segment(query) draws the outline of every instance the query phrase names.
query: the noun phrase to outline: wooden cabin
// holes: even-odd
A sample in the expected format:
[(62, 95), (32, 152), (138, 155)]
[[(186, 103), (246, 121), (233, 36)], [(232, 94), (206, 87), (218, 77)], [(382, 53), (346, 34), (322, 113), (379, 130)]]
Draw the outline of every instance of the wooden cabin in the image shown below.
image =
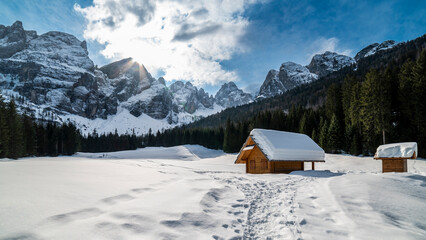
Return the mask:
[(311, 162), (313, 171), (315, 162), (325, 162), (324, 158), (325, 156), (324, 150), (317, 145), (311, 138), (304, 134), (272, 130), (258, 129), (253, 129), (243, 145), (235, 162), (237, 164), (246, 164), (246, 172), (249, 173), (259, 174), (264, 173), (289, 173), (298, 170), (304, 170), (304, 162)]
[(405, 143), (397, 143), (381, 145), (378, 148), (375, 154), (374, 159), (378, 160), (382, 160), (382, 173), (389, 172), (407, 172), (407, 159), (415, 159), (418, 154), (417, 143), (413, 142), (407, 142)]

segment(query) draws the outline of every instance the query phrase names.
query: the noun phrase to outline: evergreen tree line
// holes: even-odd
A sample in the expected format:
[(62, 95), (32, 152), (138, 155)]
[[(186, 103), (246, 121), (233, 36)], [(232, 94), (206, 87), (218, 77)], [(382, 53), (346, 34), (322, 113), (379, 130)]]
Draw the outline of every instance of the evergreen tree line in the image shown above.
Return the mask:
[(129, 134), (119, 135), (116, 129), (115, 132), (116, 133), (98, 134), (95, 129), (94, 132), (86, 137), (81, 137), (81, 152), (108, 152), (126, 150), (133, 150), (139, 147), (142, 147), (142, 137), (137, 137), (135, 133)]
[(74, 125), (69, 123), (60, 125), (53, 122), (42, 123), (38, 123), (31, 117), (26, 114), (18, 114), (14, 99), (6, 103), (0, 94), (0, 158), (11, 158), (15, 159), (28, 156), (45, 156), (72, 155), (79, 149), (80, 135), (78, 130)]
[(135, 135), (135, 133), (122, 135), (118, 135), (117, 131), (113, 134), (103, 134), (99, 135), (95, 131), (87, 136), (83, 136), (73, 123), (58, 124), (53, 121), (37, 121), (32, 117), (27, 114), (18, 114), (15, 102), (13, 98), (7, 104), (0, 94), (0, 158), (11, 158), (15, 159), (28, 156), (47, 156), (72, 155), (78, 151), (87, 152), (105, 152), (125, 150), (133, 150), (138, 147), (142, 147), (142, 138)]
[(212, 128), (187, 128), (184, 126), (182, 127), (176, 127), (172, 129), (166, 129), (161, 132), (159, 131), (155, 134), (152, 133), (151, 128), (147, 134), (142, 136), (142, 143), (141, 141), (143, 147), (150, 146), (163, 146), (167, 147), (188, 144), (198, 144), (206, 147), (212, 149), (223, 149), (224, 127)]
[(222, 149), (226, 152), (238, 152), (252, 129), (261, 128), (304, 133), (310, 136), (327, 152), (345, 152), (356, 155), (361, 154), (370, 155), (374, 153), (378, 145), (385, 143), (415, 141), (419, 143), (419, 149), (426, 149), (426, 50), (423, 50), (416, 61), (408, 60), (401, 66), (389, 64), (384, 70), (371, 69), (364, 76), (358, 77), (348, 74), (344, 79), (343, 83), (334, 83), (328, 88), (325, 103), (321, 106), (308, 108), (293, 105), (289, 110), (285, 111), (281, 108), (259, 112), (246, 120), (232, 121), (228, 118), (224, 127), (220, 126), (203, 128), (199, 127), (192, 128), (185, 126), (158, 132), (154, 136), (151, 132), (142, 138), (145, 146), (171, 146), (183, 144), (199, 144), (209, 148)]

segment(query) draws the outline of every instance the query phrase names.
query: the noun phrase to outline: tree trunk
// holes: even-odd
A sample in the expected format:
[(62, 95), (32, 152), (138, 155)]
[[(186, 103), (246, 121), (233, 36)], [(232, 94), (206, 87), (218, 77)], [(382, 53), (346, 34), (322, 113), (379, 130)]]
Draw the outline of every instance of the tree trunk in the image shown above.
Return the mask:
[(383, 142), (383, 144), (386, 144), (385, 139), (385, 130), (382, 130)]

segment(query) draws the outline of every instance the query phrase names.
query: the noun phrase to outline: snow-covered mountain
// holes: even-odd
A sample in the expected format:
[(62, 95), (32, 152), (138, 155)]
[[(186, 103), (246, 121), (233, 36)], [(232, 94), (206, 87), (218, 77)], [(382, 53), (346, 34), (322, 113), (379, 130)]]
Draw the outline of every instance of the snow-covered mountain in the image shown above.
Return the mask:
[(399, 44), (393, 40), (388, 40), (378, 44), (380, 43), (374, 43), (364, 48), (355, 55), (355, 60), (358, 61), (362, 58), (367, 57), (376, 53), (380, 51), (389, 49), (394, 47)]
[(281, 66), (279, 71), (274, 70), (270, 70), (267, 75), (263, 83), (260, 88), (259, 93), (257, 97), (258, 99), (271, 97), (276, 95), (281, 94), (293, 88), (302, 84), (309, 83), (318, 79), (318, 75), (311, 73), (308, 68), (299, 64), (292, 62), (284, 62)]
[(356, 63), (354, 59), (350, 57), (344, 55), (338, 54), (334, 52), (326, 51), (326, 52), (322, 54), (318, 54), (314, 55), (310, 63), (307, 67), (311, 73), (318, 75), (318, 77), (322, 77), (327, 75), (331, 73), (332, 72), (342, 69), (344, 67), (352, 65)]
[(350, 66), (356, 67), (357, 61), (365, 57), (375, 54), (380, 51), (392, 48), (399, 44), (392, 40), (388, 40), (380, 44), (376, 43), (369, 45), (356, 54), (354, 59), (350, 57), (333, 52), (327, 51), (322, 54), (317, 54), (313, 56), (310, 62), (306, 67), (296, 63), (290, 62), (286, 62), (282, 64), (279, 71), (273, 69), (269, 71), (263, 83), (260, 88), (259, 92), (256, 96), (256, 99), (266, 98), (281, 94), (302, 84), (309, 83), (338, 70)]
[(215, 99), (207, 93), (202, 88), (198, 89), (189, 82), (177, 81), (170, 85), (169, 89), (173, 96), (173, 105), (178, 108), (174, 111), (181, 112), (186, 112), (192, 114), (198, 109), (203, 108), (212, 108), (214, 104)]
[(215, 100), (217, 104), (225, 108), (227, 108), (245, 104), (253, 101), (253, 98), (251, 94), (243, 92), (243, 90), (239, 89), (234, 82), (231, 81), (231, 82), (223, 84), (222, 86), (216, 94), (215, 96)]
[[(229, 104), (220, 93), (217, 99), (188, 82), (178, 81), (167, 87), (164, 78), (154, 79), (144, 66), (128, 58), (97, 68), (89, 57), (85, 41), (81, 41), (72, 35), (60, 32), (50, 32), (40, 35), (33, 31), (25, 31), (21, 22), (17, 21), (11, 26), (0, 25), (0, 91), (7, 99), (12, 96), (22, 99), (18, 104), (20, 108), (33, 114), (38, 118), (48, 118), (58, 121), (73, 121), (85, 132), (92, 132), (95, 128), (99, 132), (110, 132), (116, 129), (122, 133), (134, 130), (139, 133), (147, 132), (149, 128), (156, 130), (194, 121), (200, 117), (215, 113), (226, 107), (244, 104), (253, 100), (233, 83), (228, 93)], [(229, 85), (225, 84), (222, 88), (228, 89)]]

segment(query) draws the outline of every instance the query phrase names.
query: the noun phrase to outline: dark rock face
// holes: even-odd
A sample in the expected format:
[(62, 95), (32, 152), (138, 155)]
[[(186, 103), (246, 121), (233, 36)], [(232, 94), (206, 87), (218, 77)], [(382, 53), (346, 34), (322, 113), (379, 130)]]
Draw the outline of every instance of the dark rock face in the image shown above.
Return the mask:
[(257, 98), (265, 98), (280, 94), (282, 94), (284, 90), (285, 89), (283, 84), (279, 79), (279, 72), (275, 70), (271, 69), (268, 73), (263, 83), (260, 88), (259, 94), (258, 94)]
[(206, 108), (212, 108), (214, 104), (214, 100), (213, 96), (210, 95), (203, 90), (205, 89), (200, 88), (197, 93), (197, 98), (200, 103)]
[(281, 94), (302, 84), (308, 83), (314, 81), (318, 79), (318, 75), (309, 72), (308, 68), (296, 63), (290, 62), (286, 62), (281, 65), (279, 72), (275, 70), (270, 70), (267, 75), (264, 82), (261, 87), (257, 98), (266, 98)]
[(322, 77), (327, 75), (331, 73), (332, 72), (337, 71), (347, 66), (352, 66), (350, 65), (355, 64), (355, 61), (350, 57), (332, 52), (326, 51), (326, 52), (322, 54), (318, 54), (314, 56), (313, 57), (310, 63), (307, 67), (311, 73), (318, 75), (318, 77)]
[(355, 55), (355, 60), (358, 61), (362, 58), (365, 57), (366, 54), (377, 47), (380, 44), (376, 43), (372, 43), (374, 44), (368, 45), (368, 46), (364, 48)]
[(221, 106), (225, 108), (232, 107), (249, 103), (249, 102), (253, 101), (253, 97), (248, 93), (243, 92), (243, 90), (239, 89), (235, 84), (234, 82), (229, 82), (224, 84), (223, 84), (218, 92), (216, 93), (215, 98), (216, 103)]
[[(22, 23), (23, 22), (17, 21), (11, 26), (8, 26), (0, 25), (0, 58), (8, 58), (12, 56), (14, 54), (24, 49), (27, 41), (26, 33), (23, 28)], [(34, 32), (29, 35), (36, 33)]]
[(124, 106), (129, 110), (131, 114), (137, 117), (144, 113), (155, 119), (163, 119), (167, 117), (171, 113), (172, 107), (172, 99), (170, 95), (166, 86), (162, 82), (155, 80), (150, 88), (145, 90), (128, 101)]

